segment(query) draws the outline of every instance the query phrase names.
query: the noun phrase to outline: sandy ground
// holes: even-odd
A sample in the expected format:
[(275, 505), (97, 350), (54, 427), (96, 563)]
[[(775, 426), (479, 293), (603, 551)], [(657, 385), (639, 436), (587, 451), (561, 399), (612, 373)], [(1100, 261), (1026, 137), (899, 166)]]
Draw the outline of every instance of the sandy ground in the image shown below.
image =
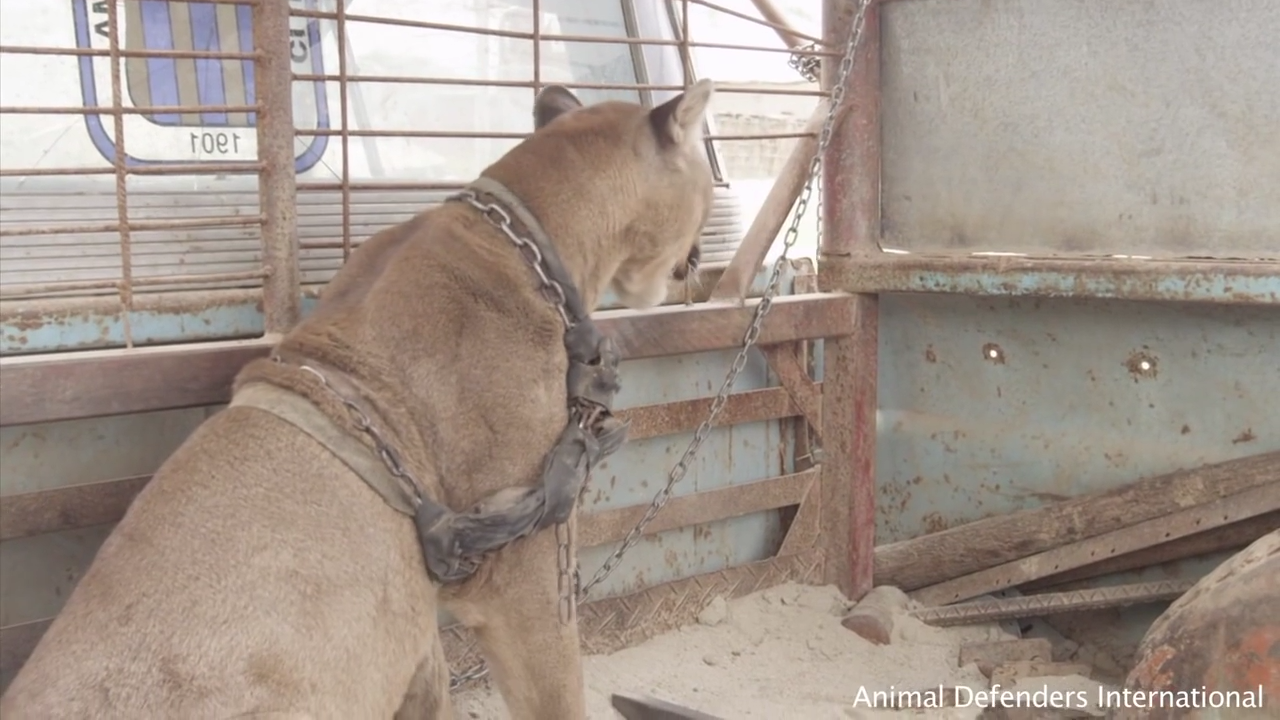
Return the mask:
[[(958, 667), (959, 647), (965, 643), (1014, 638), (996, 624), (941, 629), (929, 627), (904, 614), (896, 614), (892, 643), (882, 646), (872, 644), (840, 625), (850, 604), (834, 588), (786, 584), (729, 602), (716, 599), (695, 623), (610, 655), (585, 657), (588, 711), (591, 720), (614, 720), (620, 716), (608, 705), (611, 693), (650, 695), (732, 720), (751, 717), (773, 720), (876, 720), (883, 718), (931, 718), (937, 720), (967, 720), (978, 717), (980, 708), (887, 711), (858, 703), (859, 689), (907, 691), (958, 685), (981, 691), (990, 685), (974, 665)], [(457, 717), (506, 720), (509, 716), (496, 692), (488, 688), (465, 691), (456, 697)]]

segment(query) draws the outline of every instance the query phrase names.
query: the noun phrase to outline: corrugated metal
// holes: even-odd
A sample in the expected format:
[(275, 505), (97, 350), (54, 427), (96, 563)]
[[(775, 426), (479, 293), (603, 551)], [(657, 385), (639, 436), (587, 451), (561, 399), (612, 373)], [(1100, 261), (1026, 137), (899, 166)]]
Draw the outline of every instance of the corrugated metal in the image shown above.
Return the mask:
[[(0, 289), (14, 285), (85, 280), (118, 280), (121, 272), (119, 235), (115, 230), (106, 232), (4, 237), (0, 243)], [(261, 261), (261, 230), (253, 227), (132, 232), (133, 277), (227, 273), (259, 270)], [(116, 222), (117, 215), (113, 181), (81, 179), (37, 182), (33, 180), (0, 183), (0, 222), (7, 228), (41, 227)], [(253, 216), (259, 212), (255, 181), (243, 177), (218, 181), (168, 180), (166, 189), (130, 191), (131, 220)], [(298, 226), (301, 245), (300, 262), (304, 284), (325, 283), (342, 264), (342, 197), (340, 192), (302, 191), (298, 192)], [(350, 235), (355, 246), (380, 230), (403, 221), (446, 197), (446, 192), (352, 190), (351, 194)], [(742, 235), (741, 205), (730, 188), (718, 188), (715, 207), (703, 234), (707, 265), (727, 264)], [(255, 281), (201, 284), (200, 289), (261, 286)], [(63, 295), (111, 295), (113, 290), (91, 290)]]

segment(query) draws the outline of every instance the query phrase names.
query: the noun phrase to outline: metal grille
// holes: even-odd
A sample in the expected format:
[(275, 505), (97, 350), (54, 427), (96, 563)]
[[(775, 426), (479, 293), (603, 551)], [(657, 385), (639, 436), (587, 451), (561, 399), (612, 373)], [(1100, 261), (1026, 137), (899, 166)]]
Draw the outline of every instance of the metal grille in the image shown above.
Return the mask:
[[(280, 4), (253, 0), (76, 0), (35, 13), (7, 4), (0, 12), (0, 44), (6, 82), (0, 85), (4, 151), (0, 177), (0, 316), (4, 354), (254, 336), (287, 329), (360, 241), (442, 199), (530, 132), (532, 94), (548, 83), (565, 84), (588, 103), (614, 99), (660, 104), (694, 79), (750, 60), (782, 73), (782, 80), (721, 82), (708, 136), (708, 150), (723, 182), (704, 239), (704, 266), (728, 265), (752, 213), (798, 138), (820, 91), (802, 72), (826, 52), (814, 49), (818, 38), (790, 27), (765, 0), (471, 0), (429, 6), (398, 0), (293, 0)], [(699, 40), (699, 24), (714, 41)]]

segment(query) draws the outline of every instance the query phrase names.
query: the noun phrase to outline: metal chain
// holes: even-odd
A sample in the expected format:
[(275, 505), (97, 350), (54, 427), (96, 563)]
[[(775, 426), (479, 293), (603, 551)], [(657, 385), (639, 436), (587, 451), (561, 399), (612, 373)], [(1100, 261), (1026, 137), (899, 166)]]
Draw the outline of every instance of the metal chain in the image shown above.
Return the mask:
[[(576, 326), (568, 311), (566, 293), (563, 287), (548, 271), (543, 253), (536, 243), (515, 232), (510, 213), (499, 204), (483, 202), (475, 191), (467, 190), (456, 196), (480, 211), (489, 223), (497, 228), (513, 243), (536, 273), (540, 282), (543, 295), (554, 305), (561, 317), (567, 332)], [(576, 604), (574, 593), (577, 583), (576, 559), (573, 552), (573, 539), (567, 524), (560, 523), (555, 526), (557, 541), (557, 581), (560, 591), (559, 608), (558, 612), (561, 623), (566, 624), (571, 622), (575, 614)]]
[(605, 580), (617, 567), (622, 558), (640, 539), (644, 530), (669, 499), (675, 486), (685, 477), (690, 463), (706, 438), (731, 394), (733, 383), (747, 363), (749, 352), (759, 338), (764, 318), (771, 308), (788, 252), (798, 240), (800, 223), (807, 209), (821, 169), (822, 158), (830, 142), (836, 116), (844, 100), (846, 81), (854, 63), (854, 54), (861, 38), (869, 0), (861, 0), (842, 57), (832, 90), (827, 114), (820, 133), (816, 150), (810, 161), (807, 179), (798, 198), (794, 216), (784, 236), (782, 251), (774, 262), (766, 289), (757, 306), (751, 323), (744, 337), (742, 346), (711, 405), (708, 416), (695, 431), (693, 438), (683, 455), (669, 473), (666, 484), (656, 495), (642, 518), (628, 534), (615, 552), (609, 556), (588, 582), (579, 589), (578, 603), (584, 602), (593, 588)]
[(538, 276), (544, 296), (554, 305), (561, 317), (567, 330), (575, 328), (575, 323), (568, 314), (566, 291), (547, 271), (545, 260), (536, 243), (519, 235), (514, 231), (511, 216), (502, 205), (482, 201), (474, 191), (466, 190), (455, 196), (480, 211), (489, 223), (496, 227), (515, 245)]
[(811, 43), (804, 46), (793, 49), (788, 60), (788, 66), (797, 71), (807, 82), (817, 82), (820, 68), (820, 61), (819, 56), (813, 54), (819, 47), (817, 43)]
[(301, 370), (310, 373), (341, 402), (348, 412), (356, 429), (368, 435), (374, 443), (376, 453), (392, 476), (401, 484), (403, 489), (414, 499), (415, 504), (422, 501), (422, 485), (417, 479), (404, 465), (398, 453), (368, 416), (355, 402), (345, 396), (330, 384), (325, 375), (313, 367), (304, 364), (297, 367)]
[[(626, 553), (639, 541), (645, 529), (670, 498), (675, 486), (686, 476), (689, 465), (702, 445), (731, 395), (732, 385), (747, 363), (750, 350), (758, 340), (765, 317), (770, 310), (779, 285), (787, 254), (798, 241), (800, 223), (806, 212), (822, 167), (822, 160), (831, 140), (835, 118), (844, 101), (846, 83), (854, 63), (854, 54), (861, 40), (869, 0), (860, 0), (852, 28), (846, 43), (830, 97), (828, 112), (820, 132), (816, 151), (810, 161), (806, 181), (798, 198), (794, 214), (784, 236), (782, 251), (774, 262), (768, 282), (743, 339), (742, 346), (711, 405), (708, 415), (695, 431), (693, 438), (680, 459), (669, 473), (665, 486), (657, 493), (643, 517), (587, 582), (579, 587), (572, 607), (585, 601), (593, 589), (610, 576)], [(469, 682), (484, 678), (488, 673), (488, 665), (483, 660), (461, 673), (451, 674), (450, 692)], [(503, 229), (510, 239), (523, 247), (524, 243), (507, 228)], [(792, 66), (804, 74), (809, 65), (793, 61)], [(564, 538), (557, 534), (558, 554), (564, 554), (560, 547)], [(806, 56), (817, 67), (818, 57)], [(578, 572), (575, 562), (573, 572), (575, 580)], [(819, 218), (818, 235), (820, 241), (821, 227)], [(509, 222), (509, 216), (500, 211), (503, 217)], [(561, 598), (561, 613), (565, 612)], [(474, 201), (469, 202), (485, 210)]]

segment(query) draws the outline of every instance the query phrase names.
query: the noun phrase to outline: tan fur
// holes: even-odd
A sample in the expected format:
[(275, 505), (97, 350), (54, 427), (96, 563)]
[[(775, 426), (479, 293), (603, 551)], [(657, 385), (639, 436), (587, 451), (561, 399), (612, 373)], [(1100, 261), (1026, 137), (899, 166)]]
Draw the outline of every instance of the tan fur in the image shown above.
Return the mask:
[[(372, 720), (452, 717), (436, 615), (440, 602), (476, 633), (514, 720), (581, 720), (585, 713), (577, 627), (559, 623), (554, 530), (543, 531), (496, 554), (466, 584), (439, 590), (428, 581), (411, 520), (395, 511), (317, 442), (266, 412), (236, 406), (211, 417), (167, 460), (119, 524), (0, 703), (4, 720), (107, 718), (183, 720), (259, 717)], [(507, 239), (464, 203), (450, 203), (369, 238), (331, 282), (317, 311), (282, 340), (281, 348), (342, 370), (366, 388), (379, 423), (432, 495), (458, 510), (510, 485), (533, 483), (565, 420), (565, 358), (560, 317), (536, 289), (534, 274)], [(653, 111), (625, 102), (582, 107), (566, 89), (547, 88), (534, 105), (539, 130), (483, 172), (508, 186), (543, 223), (589, 308), (612, 286), (632, 308), (660, 303), (672, 272), (691, 257), (711, 203), (712, 179), (699, 138), (711, 86), (704, 82)], [(261, 359), (244, 368), (236, 383), (265, 380), (297, 389), (346, 428), (349, 417), (306, 373)]]

